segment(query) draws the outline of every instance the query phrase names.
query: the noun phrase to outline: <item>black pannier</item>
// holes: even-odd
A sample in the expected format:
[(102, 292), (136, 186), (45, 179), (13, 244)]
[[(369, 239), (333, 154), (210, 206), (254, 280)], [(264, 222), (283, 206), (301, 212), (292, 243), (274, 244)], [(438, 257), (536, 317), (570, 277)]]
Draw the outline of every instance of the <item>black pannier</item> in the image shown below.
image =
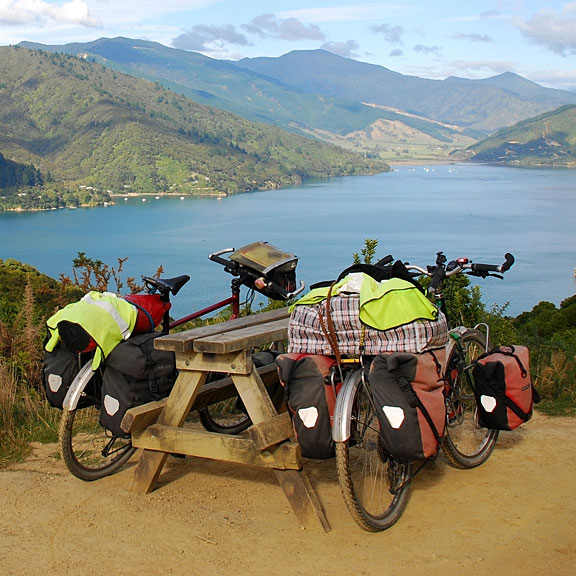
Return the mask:
[(276, 359), (280, 381), (285, 391), (286, 402), (291, 415), (295, 435), (301, 449), (302, 456), (317, 459), (327, 459), (335, 456), (335, 446), (332, 436), (332, 421), (337, 393), (341, 386), (340, 382), (333, 386), (330, 377), (332, 369), (337, 365), (334, 357), (321, 355), (293, 354), (288, 353), (279, 355)]
[[(86, 360), (83, 356), (61, 344), (58, 344), (53, 351), (45, 352), (42, 367), (42, 373), (43, 385), (46, 397), (51, 406), (59, 409), (63, 409), (63, 402), (71, 384), (81, 368), (82, 364)], [(85, 407), (91, 403), (88, 399), (90, 394), (81, 397), (77, 408)]]
[(128, 436), (120, 426), (126, 411), (133, 407), (163, 398), (169, 395), (177, 376), (174, 352), (154, 349), (154, 341), (161, 333), (154, 332), (134, 336), (118, 344), (107, 358), (102, 381), (102, 402), (100, 416), (100, 424), (114, 435), (120, 437)]

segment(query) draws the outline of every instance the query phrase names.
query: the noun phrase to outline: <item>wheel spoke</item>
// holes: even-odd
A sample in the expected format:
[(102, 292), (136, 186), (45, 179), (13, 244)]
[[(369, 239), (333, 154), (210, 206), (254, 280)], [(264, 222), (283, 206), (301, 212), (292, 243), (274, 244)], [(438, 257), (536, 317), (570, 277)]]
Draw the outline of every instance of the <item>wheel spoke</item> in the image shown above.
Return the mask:
[(63, 410), (60, 426), (59, 437), (60, 447), (64, 463), (73, 475), (83, 480), (90, 481), (104, 477), (117, 471), (127, 462), (135, 450), (131, 444), (130, 438), (120, 438), (114, 437), (104, 428), (100, 424), (99, 420), (100, 416), (99, 383), (95, 377), (97, 373), (85, 371), (85, 390), (90, 392), (90, 397), (85, 394), (82, 400), (85, 407), (72, 410)]
[(336, 443), (336, 456), (339, 480), (343, 496), (349, 511), (360, 526), (368, 531), (379, 531), (387, 529), (399, 519), (406, 505), (411, 474), (411, 462), (401, 461), (384, 454), (381, 446), (376, 417), (371, 396), (367, 384), (362, 382), (360, 370), (356, 370), (347, 378), (344, 386), (355, 386), (354, 401), (348, 415), (351, 434), (348, 440)]
[(485, 428), (479, 426), (473, 386), (473, 375), (472, 368), (474, 360), (486, 350), (486, 343), (484, 334), (476, 330), (469, 330), (462, 335), (460, 346), (455, 346), (447, 361), (448, 383), (446, 390), (447, 421), (446, 434), (443, 446), (444, 451), (451, 463), (458, 468), (472, 468), (481, 464), (490, 456), (498, 436), (498, 431)]

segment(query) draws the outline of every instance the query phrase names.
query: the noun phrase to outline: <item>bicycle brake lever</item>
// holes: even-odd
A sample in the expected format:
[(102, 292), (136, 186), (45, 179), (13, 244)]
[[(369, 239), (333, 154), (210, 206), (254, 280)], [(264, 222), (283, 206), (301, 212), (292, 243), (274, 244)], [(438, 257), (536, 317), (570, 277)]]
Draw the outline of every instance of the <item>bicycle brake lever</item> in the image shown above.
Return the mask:
[(287, 299), (291, 299), (296, 296), (300, 294), (305, 289), (305, 285), (304, 281), (300, 280), (300, 286), (295, 291), (287, 293)]

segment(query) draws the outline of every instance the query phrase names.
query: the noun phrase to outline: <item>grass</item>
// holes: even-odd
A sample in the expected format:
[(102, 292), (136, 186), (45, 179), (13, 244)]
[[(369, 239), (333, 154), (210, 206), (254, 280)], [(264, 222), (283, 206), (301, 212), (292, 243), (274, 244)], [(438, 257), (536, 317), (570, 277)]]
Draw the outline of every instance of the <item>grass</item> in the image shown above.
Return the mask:
[(547, 345), (532, 348), (532, 359), (533, 381), (542, 399), (537, 408), (548, 415), (567, 416), (576, 416), (576, 369), (575, 356), (569, 350), (558, 347), (554, 347)]
[(0, 364), (0, 467), (22, 460), (30, 453), (30, 443), (34, 441), (44, 443), (53, 443), (57, 441), (60, 416), (60, 411), (51, 408), (39, 392), (25, 385), (17, 385), (13, 379), (5, 380), (5, 365)]

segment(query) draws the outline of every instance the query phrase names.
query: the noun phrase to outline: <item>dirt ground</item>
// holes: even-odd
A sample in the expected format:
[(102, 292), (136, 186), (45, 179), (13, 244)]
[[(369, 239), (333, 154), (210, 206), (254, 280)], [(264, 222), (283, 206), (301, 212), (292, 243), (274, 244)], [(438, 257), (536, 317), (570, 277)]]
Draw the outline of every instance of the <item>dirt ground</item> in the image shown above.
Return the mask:
[(576, 419), (548, 418), (537, 413), (531, 422), (514, 432), (502, 433), (497, 448), (487, 463), (475, 470), (462, 471), (451, 468), (442, 456), (416, 476), (407, 510), (397, 524), (386, 532), (371, 534), (360, 529), (349, 515), (339, 491), (334, 461), (306, 461), (305, 469), (317, 492), (333, 530), (326, 532), (301, 529), (272, 472), (206, 460), (170, 458), (155, 491), (145, 496), (128, 491), (134, 464), (112, 477), (86, 484), (70, 475), (57, 455), (56, 445), (36, 445), (30, 459), (0, 473), (0, 571), (4, 576), (73, 575), (153, 576), (170, 574), (192, 576), (251, 575), (410, 576), (445, 574), (488, 575), (576, 575)]

